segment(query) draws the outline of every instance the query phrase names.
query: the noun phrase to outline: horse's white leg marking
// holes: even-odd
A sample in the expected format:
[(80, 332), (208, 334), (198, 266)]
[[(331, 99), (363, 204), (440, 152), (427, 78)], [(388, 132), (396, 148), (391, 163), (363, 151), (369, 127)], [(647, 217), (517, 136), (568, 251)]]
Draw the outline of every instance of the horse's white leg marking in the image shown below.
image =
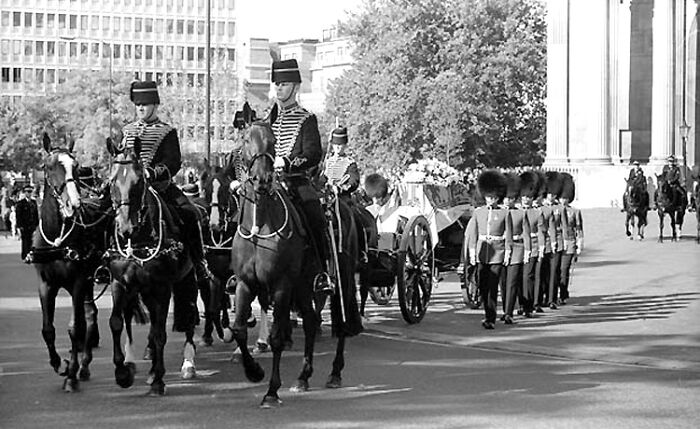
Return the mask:
[(127, 338), (124, 346), (125, 354), (125, 363), (131, 362), (134, 363), (136, 359), (135, 360), (135, 355), (133, 347), (133, 343)]

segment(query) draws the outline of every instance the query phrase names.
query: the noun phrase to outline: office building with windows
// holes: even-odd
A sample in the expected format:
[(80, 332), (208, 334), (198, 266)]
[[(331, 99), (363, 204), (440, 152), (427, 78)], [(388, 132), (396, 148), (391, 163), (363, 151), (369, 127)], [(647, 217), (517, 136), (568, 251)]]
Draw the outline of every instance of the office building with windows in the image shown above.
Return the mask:
[[(129, 76), (134, 79), (158, 81), (165, 92), (174, 87), (172, 92), (186, 98), (185, 109), (174, 124), (179, 130), (184, 152), (205, 152), (206, 16), (206, 0), (0, 0), (0, 96), (15, 100), (29, 94), (55, 91), (71, 70), (108, 70), (114, 76)], [(237, 80), (236, 17), (235, 0), (211, 0), (211, 126), (210, 131), (212, 151), (225, 150), (225, 142), (231, 134), (231, 119), (240, 98)]]

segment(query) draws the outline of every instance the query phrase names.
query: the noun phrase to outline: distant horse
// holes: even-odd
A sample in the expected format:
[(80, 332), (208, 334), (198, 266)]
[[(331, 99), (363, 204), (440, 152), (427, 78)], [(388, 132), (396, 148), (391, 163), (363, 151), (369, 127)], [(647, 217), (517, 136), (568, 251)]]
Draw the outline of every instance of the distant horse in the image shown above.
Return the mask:
[(658, 188), (655, 198), (659, 220), (659, 233), (658, 242), (663, 243), (663, 231), (665, 214), (669, 215), (671, 221), (672, 235), (672, 241), (676, 241), (679, 239), (686, 209), (684, 196), (679, 192), (666, 180), (665, 175), (657, 175)]
[[(73, 141), (67, 148), (53, 147), (49, 135), (43, 134), (43, 146), (48, 155), (44, 160), (43, 168), (45, 189), (40, 211), (40, 223), (33, 241), (33, 248), (27, 259), (34, 264), (40, 279), (39, 291), (43, 321), (42, 334), (48, 349), (51, 365), (56, 372), (66, 376), (62, 387), (67, 393), (78, 390), (78, 379), (84, 381), (90, 378), (89, 364), (92, 360), (92, 348), (98, 345), (97, 308), (93, 299), (93, 274), (100, 265), (106, 245), (105, 233), (110, 217), (101, 210), (98, 199), (90, 199), (86, 192), (86, 186), (81, 186), (78, 173), (79, 169), (78, 162), (72, 153)], [(64, 361), (67, 367), (60, 370), (61, 359), (56, 350), (54, 320), (56, 296), (62, 287), (71, 295), (73, 312), (69, 332), (71, 341), (70, 362)]]
[[(175, 329), (185, 332), (186, 337), (183, 354), (182, 378), (191, 378), (195, 376), (195, 346), (193, 342), (194, 328), (197, 319), (196, 304), (196, 288), (193, 262), (175, 232), (173, 213), (158, 194), (146, 181), (140, 159), (141, 143), (137, 137), (133, 149), (117, 149), (109, 139), (106, 145), (113, 159), (110, 174), (110, 196), (115, 215), (115, 225), (113, 233), (113, 245), (108, 256), (110, 270), (114, 279), (112, 283), (113, 306), (110, 323), (113, 339), (113, 361), (115, 365), (115, 378), (118, 385), (124, 388), (130, 387), (134, 380), (135, 370), (131, 319), (140, 314), (140, 299), (146, 306), (150, 323), (148, 338), (152, 363), (149, 380), (150, 388), (149, 395), (165, 395), (164, 373), (164, 349), (166, 341), (166, 323), (171, 294), (175, 287), (181, 292), (174, 295), (175, 317)], [(126, 357), (121, 345), (121, 334), (125, 324), (127, 333)]]
[(634, 227), (636, 218), (637, 236), (640, 241), (644, 238), (644, 231), (647, 224), (647, 214), (649, 207), (649, 195), (646, 188), (646, 183), (639, 183), (632, 179), (626, 179), (625, 206), (626, 215), (625, 226), (626, 235), (632, 240), (633, 238), (630, 228), (630, 224)]
[[(310, 253), (305, 249), (306, 245), (298, 214), (286, 193), (275, 179), (273, 164), (275, 139), (269, 123), (261, 121), (252, 122), (250, 115), (245, 115), (247, 125), (242, 156), (248, 168), (248, 177), (243, 185), (240, 220), (233, 243), (232, 266), (238, 278), (235, 300), (237, 310), (233, 330), (241, 355), (246, 375), (252, 381), (257, 382), (263, 379), (264, 371), (247, 350), (247, 332), (246, 321), (250, 312), (250, 304), (257, 295), (263, 310), (273, 306), (273, 319), (270, 342), (273, 354), (272, 376), (260, 407), (266, 408), (281, 405), (278, 393), (281, 382), (279, 370), (284, 344), (291, 338), (290, 311), (293, 307), (302, 315), (305, 338), (303, 369), (291, 391), (300, 392), (308, 390), (308, 381), (313, 372), (313, 353), (318, 320), (313, 308), (313, 276), (309, 269)], [(344, 232), (342, 248), (347, 248), (338, 259), (344, 283), (350, 288), (332, 300), (332, 305), (340, 299), (350, 306), (349, 295), (354, 296), (354, 267), (349, 264), (357, 254), (356, 234), (350, 213), (344, 203), (341, 210)], [(327, 383), (327, 387), (336, 387), (340, 382), (340, 371), (344, 365), (342, 358), (343, 340), (339, 338), (339, 344), (333, 371)], [(331, 314), (342, 314), (348, 311), (336, 305)], [(338, 323), (333, 330), (341, 334), (344, 326)], [(355, 316), (359, 319), (355, 301)]]

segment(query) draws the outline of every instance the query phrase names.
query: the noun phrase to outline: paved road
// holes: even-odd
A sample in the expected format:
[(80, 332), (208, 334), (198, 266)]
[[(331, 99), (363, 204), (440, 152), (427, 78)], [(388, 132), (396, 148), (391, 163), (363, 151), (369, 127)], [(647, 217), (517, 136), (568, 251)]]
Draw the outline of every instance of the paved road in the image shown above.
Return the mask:
[[(208, 349), (200, 348), (197, 360), (199, 378), (189, 381), (178, 380), (180, 335), (170, 334), (166, 357), (168, 394), (165, 398), (144, 398), (146, 362), (140, 362), (135, 386), (124, 391), (114, 384), (107, 316), (110, 305), (108, 296), (99, 300), (102, 347), (96, 350), (92, 381), (82, 384), (82, 391), (71, 395), (60, 392), (61, 380), (50, 370), (40, 332), (40, 318), (34, 270), (17, 262), (17, 243), (0, 238), (0, 427), (292, 427), (409, 427), (502, 427), (520, 425), (544, 427), (633, 427), (700, 426), (697, 410), (700, 396), (700, 247), (694, 243), (695, 220), (687, 215), (682, 242), (656, 244), (657, 219), (651, 215), (647, 241), (630, 241), (623, 237), (622, 216), (617, 210), (585, 210), (586, 248), (576, 267), (570, 304), (532, 319), (518, 319), (516, 326), (497, 325), (495, 332), (480, 328), (481, 314), (462, 305), (458, 285), (449, 278), (437, 290), (426, 318), (417, 327), (404, 325), (397, 306), (370, 306), (366, 333), (350, 341), (343, 389), (332, 391), (321, 388), (332, 359), (333, 343), (325, 334), (319, 343), (311, 392), (294, 396), (282, 387), (283, 408), (264, 412), (257, 408), (266, 385), (247, 383), (239, 365), (230, 362), (231, 346), (219, 343)], [(296, 333), (294, 349), (283, 356), (283, 379), (287, 387), (300, 369), (302, 339)], [(64, 331), (70, 314), (66, 294), (60, 296), (57, 323), (59, 351), (64, 354), (70, 345)], [(145, 327), (137, 328), (137, 342), (144, 345)], [(265, 369), (270, 368), (270, 356), (260, 358)]]

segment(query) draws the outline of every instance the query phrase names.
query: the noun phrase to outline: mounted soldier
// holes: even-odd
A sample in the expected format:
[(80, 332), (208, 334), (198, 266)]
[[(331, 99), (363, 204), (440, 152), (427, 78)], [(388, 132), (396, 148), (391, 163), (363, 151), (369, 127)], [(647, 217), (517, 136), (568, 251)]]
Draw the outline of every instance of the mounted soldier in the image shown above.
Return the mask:
[(284, 181), (298, 211), (303, 214), (317, 259), (318, 265), (314, 282), (314, 287), (317, 292), (330, 292), (334, 289), (327, 269), (330, 253), (328, 247), (326, 218), (320, 202), (318, 193), (311, 183), (311, 178), (322, 159), (321, 141), (316, 116), (299, 105), (297, 101), (297, 96), (302, 80), (296, 59), (273, 61), (271, 79), (274, 84), (276, 95), (276, 101), (271, 110), (268, 118), (276, 139), (274, 168), (284, 173)]
[(345, 126), (332, 130), (329, 151), (324, 164), (320, 179), (321, 185), (328, 185), (337, 187), (339, 194), (344, 201), (349, 202), (351, 193), (355, 191), (359, 186), (360, 178), (359, 170), (355, 161), (346, 151), (348, 140), (348, 134)]
[(180, 218), (181, 237), (193, 260), (198, 281), (208, 281), (212, 278), (204, 255), (198, 210), (175, 184), (172, 180), (181, 168), (181, 154), (178, 136), (175, 128), (159, 119), (158, 112), (160, 100), (156, 83), (151, 81), (132, 82), (129, 97), (136, 107), (138, 120), (127, 125), (122, 129), (123, 137), (120, 148), (133, 148), (135, 140), (139, 138), (141, 142), (140, 158), (145, 168), (145, 177), (167, 204), (172, 207)]
[(677, 160), (673, 154), (667, 158), (667, 162), (663, 168), (662, 173), (665, 177), (667, 182), (672, 186), (674, 190), (680, 194), (684, 202), (686, 198), (686, 192), (684, 187), (681, 181), (681, 172), (679, 167), (677, 164)]

